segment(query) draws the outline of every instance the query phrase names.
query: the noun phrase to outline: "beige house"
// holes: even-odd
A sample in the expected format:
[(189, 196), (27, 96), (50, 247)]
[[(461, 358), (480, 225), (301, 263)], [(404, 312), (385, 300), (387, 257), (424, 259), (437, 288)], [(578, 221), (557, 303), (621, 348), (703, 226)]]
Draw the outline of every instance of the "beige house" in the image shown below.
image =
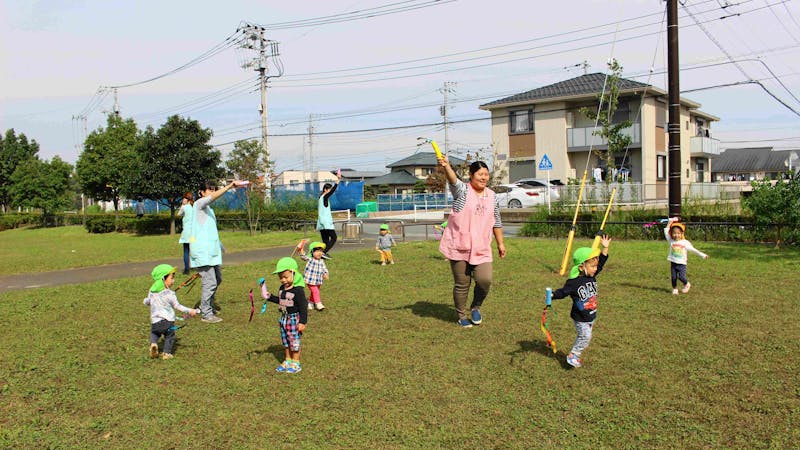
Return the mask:
[[(633, 142), (625, 155), (617, 155), (614, 168), (605, 168), (605, 158), (589, 154), (590, 149), (607, 150), (606, 142), (593, 134), (594, 122), (579, 112), (582, 107), (598, 109), (597, 95), (602, 91), (606, 76), (600, 72), (585, 75), (483, 104), (480, 108), (491, 112), (492, 138), (500, 163), (505, 165), (507, 176), (506, 182), (532, 177), (543, 178), (549, 174), (536, 169), (545, 153), (553, 164), (548, 177), (566, 182), (570, 179), (580, 179), (588, 165), (588, 177), (592, 177), (597, 167), (604, 175), (608, 169), (626, 175), (629, 182), (642, 184), (645, 200), (667, 199), (668, 193), (668, 140), (666, 127), (668, 114), (667, 92), (653, 86), (622, 78), (618, 79), (619, 103), (612, 122), (618, 122), (628, 119), (634, 124), (627, 131)], [(710, 172), (711, 158), (719, 154), (719, 142), (711, 137), (711, 124), (720, 119), (697, 109), (702, 105), (682, 97), (680, 110), (681, 138), (681, 168), (682, 184), (711, 182)]]
[(336, 182), (337, 178), (335, 174), (329, 171), (316, 171), (310, 172), (304, 171), (288, 170), (280, 173), (276, 176), (273, 182), (275, 186), (300, 184), (312, 182)]

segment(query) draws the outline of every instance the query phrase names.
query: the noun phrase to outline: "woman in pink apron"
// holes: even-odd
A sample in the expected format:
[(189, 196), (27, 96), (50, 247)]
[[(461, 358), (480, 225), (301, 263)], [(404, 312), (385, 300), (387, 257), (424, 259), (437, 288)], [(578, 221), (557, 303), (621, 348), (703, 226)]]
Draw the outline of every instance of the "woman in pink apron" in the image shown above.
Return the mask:
[[(453, 298), (458, 318), (458, 324), (465, 329), (482, 323), (481, 307), (489, 291), (492, 281), (492, 256), (491, 241), (494, 236), (500, 258), (504, 258), (506, 253), (499, 208), (493, 191), (487, 187), (490, 177), (488, 166), (482, 161), (473, 162), (469, 168), (469, 183), (459, 180), (446, 157), (439, 160), (438, 164), (444, 168), (453, 198), (452, 210), (440, 242), (439, 250), (449, 260), (454, 280)], [(473, 299), (468, 312), (466, 308), (470, 285), (474, 279), (475, 283)]]

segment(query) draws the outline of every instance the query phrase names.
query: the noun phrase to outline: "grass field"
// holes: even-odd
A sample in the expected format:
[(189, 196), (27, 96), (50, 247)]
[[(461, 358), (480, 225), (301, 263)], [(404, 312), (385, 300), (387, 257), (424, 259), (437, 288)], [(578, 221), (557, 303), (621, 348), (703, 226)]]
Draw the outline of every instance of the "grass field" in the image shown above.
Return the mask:
[[(593, 341), (583, 357), (585, 368), (571, 370), (563, 360), (575, 336), (567, 300), (555, 301), (557, 316), (551, 328), (560, 351), (553, 357), (537, 327), (545, 286), (560, 287), (564, 280), (556, 274), (564, 241), (508, 239), (508, 258), (495, 263), (493, 288), (483, 308), (484, 324), (467, 330), (457, 328), (450, 294), (452, 283), (447, 262), (439, 256), (434, 242), (404, 243), (395, 252), (398, 265), (377, 266), (375, 251), (335, 252), (329, 264), (332, 275), (321, 290), (327, 311), (311, 313), (303, 344), (303, 373), (291, 375), (273, 371), (282, 358), (274, 304), (248, 324), (247, 290), (259, 276), (267, 276), (274, 291), (273, 261), (226, 268), (219, 296), (223, 323), (211, 325), (193, 319), (180, 331), (176, 359), (167, 361), (147, 359), (148, 310), (141, 302), (151, 281), (141, 278), (6, 293), (2, 297), (5, 325), (0, 332), (0, 447), (29, 448), (101, 447), (114, 448), (693, 448), (722, 447), (795, 448), (800, 437), (800, 404), (797, 302), (793, 289), (800, 266), (800, 252), (751, 245), (696, 243), (711, 259), (690, 258), (689, 274), (693, 287), (689, 294), (672, 296), (664, 242), (612, 242), (609, 262), (599, 278), (599, 313)], [(178, 296), (185, 305), (195, 303), (198, 289)]]
[[(0, 261), (13, 261), (13, 264), (0, 264), (0, 275), (40, 272), (118, 263), (149, 261), (166, 258), (182, 258), (182, 246), (178, 243), (179, 235), (138, 236), (133, 234), (118, 233), (96, 234), (89, 233), (82, 226), (71, 226), (44, 229), (30, 228), (13, 229), (0, 232)], [(280, 232), (262, 233), (251, 236), (246, 232), (221, 232), (223, 244), (228, 252), (291, 245), (303, 237), (302, 232)]]

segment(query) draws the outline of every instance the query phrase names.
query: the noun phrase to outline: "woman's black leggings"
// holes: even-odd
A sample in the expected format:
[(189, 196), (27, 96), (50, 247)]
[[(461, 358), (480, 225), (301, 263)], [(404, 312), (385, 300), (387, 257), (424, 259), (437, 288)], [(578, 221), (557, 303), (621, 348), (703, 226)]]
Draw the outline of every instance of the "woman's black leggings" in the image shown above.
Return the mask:
[(320, 230), (321, 240), (326, 245), (325, 253), (328, 254), (335, 244), (337, 240), (337, 235), (334, 229), (324, 229)]

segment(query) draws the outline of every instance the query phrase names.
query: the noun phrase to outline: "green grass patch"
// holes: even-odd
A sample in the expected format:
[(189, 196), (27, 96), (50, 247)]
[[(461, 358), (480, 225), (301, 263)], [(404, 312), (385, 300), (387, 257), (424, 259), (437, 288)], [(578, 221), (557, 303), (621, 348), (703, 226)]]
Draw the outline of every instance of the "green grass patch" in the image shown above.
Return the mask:
[[(111, 233), (101, 234), (89, 233), (81, 225), (52, 228), (26, 228), (7, 230), (0, 233), (0, 260), (7, 262), (0, 266), (0, 275), (41, 272), (118, 263), (149, 261), (166, 258), (182, 258), (183, 252), (182, 245), (178, 243), (179, 235), (154, 235), (142, 236), (124, 233)], [(251, 237), (248, 232), (220, 232), (223, 244), (228, 252), (232, 252), (279, 246), (289, 246), (296, 243), (303, 236), (302, 232), (284, 231), (257, 234)]]
[[(0, 447), (207, 448), (614, 448), (793, 447), (800, 438), (800, 390), (797, 386), (799, 325), (793, 313), (798, 305), (793, 289), (800, 264), (800, 252), (739, 244), (703, 244), (710, 260), (690, 259), (688, 274), (694, 286), (688, 295), (671, 296), (665, 243), (612, 241), (609, 263), (599, 278), (598, 323), (582, 369), (570, 369), (563, 360), (575, 336), (567, 300), (556, 301), (552, 331), (560, 352), (553, 357), (537, 327), (546, 286), (559, 287), (565, 279), (556, 275), (564, 241), (507, 239), (508, 258), (494, 262), (494, 284), (483, 309), (484, 324), (464, 331), (456, 326), (449, 267), (432, 242), (402, 243), (395, 251), (397, 265), (380, 267), (375, 251), (334, 252), (330, 280), (321, 288), (327, 311), (311, 313), (303, 344), (303, 372), (294, 376), (273, 371), (282, 358), (275, 305), (249, 323), (246, 292), (261, 275), (275, 291), (274, 261), (228, 267), (217, 298), (224, 322), (212, 326), (193, 319), (180, 331), (175, 360), (148, 360), (148, 309), (141, 303), (150, 282), (146, 277), (2, 294), (5, 325), (0, 333)], [(199, 294), (198, 289), (178, 295), (184, 304), (193, 305)]]

